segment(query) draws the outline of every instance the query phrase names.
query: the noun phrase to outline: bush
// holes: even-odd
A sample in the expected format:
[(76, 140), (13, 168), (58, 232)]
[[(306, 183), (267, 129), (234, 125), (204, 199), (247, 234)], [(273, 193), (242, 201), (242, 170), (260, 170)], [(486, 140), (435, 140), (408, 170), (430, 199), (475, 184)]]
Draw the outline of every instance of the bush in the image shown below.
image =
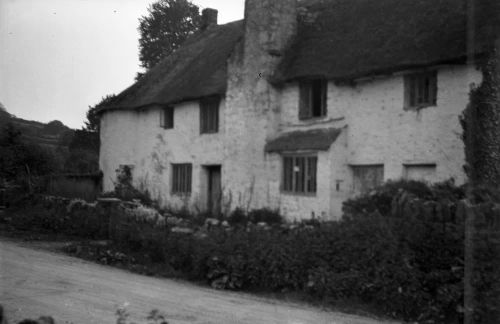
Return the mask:
[(254, 223), (252, 224), (264, 223), (272, 225), (282, 224), (284, 221), (278, 210), (273, 210), (268, 208), (256, 209), (252, 210), (247, 214), (242, 208), (237, 208), (233, 211), (232, 211), (227, 220), (231, 225), (245, 225), (249, 222)]
[(343, 211), (345, 216), (352, 217), (360, 214), (367, 215), (377, 212), (383, 215), (389, 215), (391, 211), (393, 199), (399, 194), (403, 192), (423, 201), (442, 201), (444, 200), (456, 202), (464, 198), (465, 194), (464, 187), (457, 187), (451, 180), (449, 181), (429, 185), (423, 182), (411, 180), (398, 180), (396, 181), (388, 181), (379, 187), (366, 194), (346, 200), (343, 204)]
[(436, 319), (441, 322), (445, 317), (456, 316), (456, 307), (461, 304), (463, 264), (463, 227), (452, 225), (444, 227), (440, 224), (373, 215), (364, 219), (358, 218), (329, 223), (320, 223), (313, 226), (303, 224), (278, 227), (240, 226), (229, 228), (215, 226), (203, 235), (167, 231), (162, 239), (151, 241), (147, 249), (156, 253), (158, 262), (165, 262), (175, 270), (193, 280), (207, 281), (213, 288), (273, 291), (277, 292), (290, 291), (298, 292), (323, 300), (358, 300), (376, 306), (390, 316), (410, 320)]
[(264, 222), (271, 225), (274, 224), (281, 224), (284, 222), (282, 216), (280, 215), (278, 210), (274, 210), (266, 208), (261, 208), (263, 209), (256, 209), (249, 212), (248, 217), (250, 221), (256, 224), (259, 223)]
[[(390, 316), (410, 321), (444, 323), (457, 320), (463, 300), (464, 244), (464, 222), (452, 218), (434, 217), (444, 205), (456, 211), (457, 202), (463, 198), (464, 190), (448, 182), (430, 186), (412, 181), (389, 182), (368, 194), (346, 202), (345, 208), (350, 214), (339, 222), (306, 222), (276, 226), (263, 226), (259, 223), (280, 224), (282, 220), (275, 210), (253, 210), (248, 214), (236, 209), (228, 218), (228, 222), (192, 221), (193, 217), (165, 218), (152, 209), (135, 204), (124, 204), (122, 227), (127, 229), (118, 241), (130, 250), (149, 255), (151, 260), (197, 281), (205, 281), (215, 288), (271, 291), (276, 292), (291, 291), (310, 296), (315, 299), (348, 302), (352, 300), (375, 306)], [(486, 301), (494, 295), (490, 287), (496, 285), (498, 262), (493, 255), (500, 250), (500, 244), (495, 244), (490, 237), (478, 237), (475, 253), (479, 275), (475, 280), (480, 306), (478, 314), (490, 314), (495, 305), (489, 305)], [(474, 192), (477, 201), (491, 210), (499, 201), (495, 193), (477, 188)], [(419, 206), (422, 217), (411, 217), (403, 212), (394, 217), (393, 205), (402, 201), (410, 207)], [(50, 222), (48, 226), (55, 226), (58, 222)], [(83, 202), (74, 201), (74, 207)]]
[(234, 226), (235, 225), (246, 225), (247, 221), (248, 223), (248, 218), (246, 214), (243, 209), (239, 208), (236, 208), (236, 209), (232, 211), (228, 217), (227, 221), (228, 221), (230, 225)]
[(40, 231), (46, 233), (71, 235), (93, 239), (108, 238), (109, 215), (102, 210), (98, 210), (95, 203), (88, 203), (82, 200), (76, 199), (71, 200), (65, 198), (46, 196), (48, 197), (32, 196), (26, 204), (9, 211), (10, 224), (16, 229), (32, 231)]

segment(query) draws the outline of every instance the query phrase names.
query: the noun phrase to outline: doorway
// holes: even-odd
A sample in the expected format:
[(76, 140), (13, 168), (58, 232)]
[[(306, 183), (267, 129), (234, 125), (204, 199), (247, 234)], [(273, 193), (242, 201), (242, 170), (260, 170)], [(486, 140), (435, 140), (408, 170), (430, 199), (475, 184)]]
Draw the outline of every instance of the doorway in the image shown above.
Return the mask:
[(221, 166), (219, 165), (204, 166), (207, 176), (207, 211), (211, 213), (215, 217), (219, 216), (221, 212), (221, 200), (222, 196), (221, 183)]

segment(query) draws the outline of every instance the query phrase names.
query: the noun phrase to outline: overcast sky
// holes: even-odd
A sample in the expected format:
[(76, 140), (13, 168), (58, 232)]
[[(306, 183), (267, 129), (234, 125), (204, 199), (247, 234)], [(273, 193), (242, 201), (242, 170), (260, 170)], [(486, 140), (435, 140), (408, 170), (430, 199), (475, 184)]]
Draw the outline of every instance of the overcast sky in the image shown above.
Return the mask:
[[(21, 118), (46, 122), (57, 119), (73, 128), (80, 128), (83, 124), (88, 106), (98, 103), (103, 96), (113, 93), (118, 93), (133, 83), (136, 72), (140, 70), (138, 56), (138, 19), (147, 13), (147, 6), (155, 0), (0, 0), (0, 100), (10, 113)], [(219, 24), (240, 19), (243, 15), (244, 0), (196, 0), (191, 1), (202, 8), (211, 7), (219, 10)]]

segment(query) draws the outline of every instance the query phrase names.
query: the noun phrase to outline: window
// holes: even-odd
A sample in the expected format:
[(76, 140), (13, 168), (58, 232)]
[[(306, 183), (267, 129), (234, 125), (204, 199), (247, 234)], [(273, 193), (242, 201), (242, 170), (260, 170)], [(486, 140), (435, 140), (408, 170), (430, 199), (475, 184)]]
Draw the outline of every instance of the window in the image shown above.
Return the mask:
[(403, 165), (404, 169), (404, 179), (409, 180), (414, 180), (431, 182), (435, 179), (436, 175), (436, 164), (429, 163), (431, 164), (407, 164)]
[(213, 97), (211, 98), (207, 98), (200, 101), (200, 134), (209, 133), (217, 133), (219, 126), (219, 107), (220, 99), (217, 97)]
[(162, 128), (169, 129), (174, 128), (174, 107), (166, 107), (160, 110), (160, 125)]
[(192, 164), (185, 163), (183, 164), (172, 164), (172, 194), (191, 194), (192, 168)]
[(383, 165), (356, 165), (351, 167), (353, 171), (353, 190), (357, 193), (364, 193), (382, 184), (384, 176), (384, 169)]
[(299, 119), (302, 120), (313, 118), (323, 117), (327, 115), (327, 107), (326, 103), (327, 99), (327, 81), (320, 79), (318, 80), (302, 81), (300, 84), (300, 91), (299, 114)]
[(292, 193), (311, 194), (316, 193), (317, 187), (317, 156), (285, 156), (283, 159), (283, 175), (282, 190), (285, 192)]
[(431, 71), (433, 72), (418, 73), (405, 76), (405, 105), (407, 109), (417, 109), (436, 105), (437, 93), (437, 75), (436, 71)]

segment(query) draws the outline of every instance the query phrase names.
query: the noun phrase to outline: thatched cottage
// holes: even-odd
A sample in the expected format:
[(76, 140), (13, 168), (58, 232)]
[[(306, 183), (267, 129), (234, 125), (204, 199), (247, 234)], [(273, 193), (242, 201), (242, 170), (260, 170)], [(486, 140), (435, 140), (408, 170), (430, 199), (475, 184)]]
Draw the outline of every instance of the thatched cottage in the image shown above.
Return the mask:
[(216, 10), (203, 10), (203, 27), (177, 50), (118, 96), (116, 100), (101, 112), (101, 141), (100, 166), (104, 174), (104, 190), (113, 190), (117, 171), (128, 168), (137, 188), (148, 191), (160, 204), (173, 208), (188, 208), (194, 211), (227, 212), (237, 207), (248, 209), (267, 207), (277, 209), (290, 219), (317, 217), (336, 219), (341, 216), (342, 201), (388, 180), (401, 178), (440, 181), (452, 178), (458, 183), (464, 183), (464, 147), (459, 117), (468, 103), (471, 86), (482, 82), (482, 74), (473, 62), (487, 49), (488, 17), (478, 15), (491, 12), (497, 1), (477, 0), (475, 9), (471, 11), (466, 0), (336, 0), (314, 1), (276, 0), (246, 0), (244, 20), (218, 26)]

